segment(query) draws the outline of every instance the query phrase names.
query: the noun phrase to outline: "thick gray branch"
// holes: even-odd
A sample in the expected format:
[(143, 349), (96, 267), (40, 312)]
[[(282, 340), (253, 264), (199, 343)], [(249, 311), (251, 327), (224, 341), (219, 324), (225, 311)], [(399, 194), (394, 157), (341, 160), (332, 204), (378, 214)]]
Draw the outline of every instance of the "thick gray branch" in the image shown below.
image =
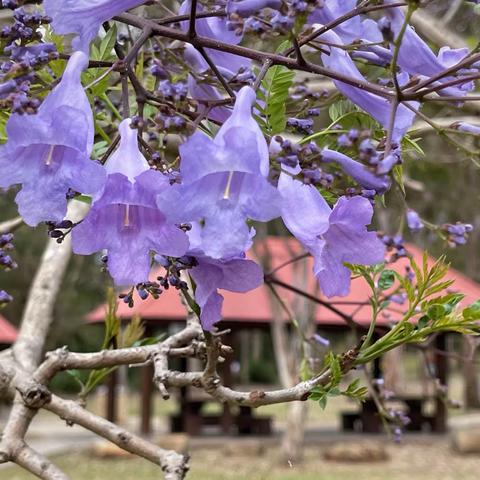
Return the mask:
[[(54, 305), (71, 255), (71, 239), (69, 235), (60, 245), (53, 239), (49, 240), (30, 290), (26, 306), (24, 311), (18, 339), (13, 347), (14, 356), (24, 370), (33, 371), (41, 360), (44, 347), (45, 340), (52, 322)], [(68, 209), (67, 217), (73, 221), (77, 221), (82, 218), (88, 210), (88, 204), (72, 200)]]
[(143, 457), (155, 464), (160, 465), (165, 475), (165, 480), (183, 480), (188, 470), (188, 458), (173, 451), (163, 449), (148, 441), (138, 436), (133, 434), (122, 428), (86, 410), (77, 403), (69, 400), (64, 400), (56, 396), (52, 396), (50, 403), (46, 404), (44, 408), (54, 413), (64, 420), (81, 426), (112, 442), (121, 448), (133, 454)]
[(0, 223), (0, 234), (10, 233), (11, 232), (15, 230), (23, 224), (23, 220), (21, 217), (17, 217), (12, 219), (4, 221)]

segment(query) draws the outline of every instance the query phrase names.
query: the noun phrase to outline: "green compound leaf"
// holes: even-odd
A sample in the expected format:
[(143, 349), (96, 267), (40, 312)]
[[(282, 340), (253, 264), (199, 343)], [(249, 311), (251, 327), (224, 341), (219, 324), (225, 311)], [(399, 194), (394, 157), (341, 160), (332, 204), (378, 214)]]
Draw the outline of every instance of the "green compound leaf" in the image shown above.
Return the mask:
[[(264, 128), (269, 135), (273, 135), (278, 134), (284, 131), (286, 126), (286, 105), (290, 88), (293, 82), (295, 76), (295, 72), (283, 66), (275, 65), (269, 69), (262, 82), (262, 88), (263, 92), (259, 93), (259, 98), (263, 101), (264, 105), (262, 109), (265, 120)], [(281, 51), (288, 46), (288, 41), (281, 44), (279, 50)]]

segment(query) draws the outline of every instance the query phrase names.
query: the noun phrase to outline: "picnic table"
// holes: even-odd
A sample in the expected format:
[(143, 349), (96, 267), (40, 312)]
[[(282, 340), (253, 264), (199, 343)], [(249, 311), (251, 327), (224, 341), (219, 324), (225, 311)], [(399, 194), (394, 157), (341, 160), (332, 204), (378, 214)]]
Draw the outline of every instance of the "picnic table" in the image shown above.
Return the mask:
[(230, 435), (234, 434), (243, 435), (271, 435), (272, 431), (272, 417), (259, 415), (255, 414), (253, 408), (247, 406), (233, 407), (227, 404), (222, 404), (222, 409), (220, 413), (210, 413), (206, 411), (209, 403), (219, 403), (201, 391), (189, 388), (180, 390), (179, 408), (176, 413), (170, 416), (170, 427), (172, 432), (184, 432), (193, 436), (204, 434), (207, 429), (213, 428), (224, 435)]
[[(433, 396), (400, 395), (392, 397), (387, 403), (397, 403), (405, 414), (410, 418), (410, 422), (406, 427), (406, 431), (427, 431), (439, 433), (443, 432), (445, 428), (441, 411), (434, 414), (426, 413), (428, 403), (438, 403), (438, 398)], [(361, 405), (357, 411), (346, 411), (342, 412), (342, 429), (345, 431), (357, 431), (367, 433), (379, 433), (383, 431), (383, 423), (375, 402), (372, 398), (367, 398)]]

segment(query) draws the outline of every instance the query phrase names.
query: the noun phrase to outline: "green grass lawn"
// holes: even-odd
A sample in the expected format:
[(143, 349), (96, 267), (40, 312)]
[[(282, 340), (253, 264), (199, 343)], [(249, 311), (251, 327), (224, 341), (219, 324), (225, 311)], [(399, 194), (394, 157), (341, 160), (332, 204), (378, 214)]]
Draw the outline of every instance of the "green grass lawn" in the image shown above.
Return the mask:
[[(475, 480), (479, 479), (480, 456), (459, 456), (451, 452), (447, 440), (427, 436), (418, 440), (407, 440), (403, 446), (389, 445), (390, 460), (384, 462), (359, 464), (338, 463), (326, 461), (322, 458), (322, 447), (309, 447), (306, 451), (306, 458), (304, 464), (289, 466), (281, 457), (277, 449), (270, 450), (264, 455), (256, 456), (239, 453), (232, 455), (233, 447), (205, 450), (196, 450), (192, 452), (191, 471), (188, 477), (193, 480), (440, 480)], [(72, 480), (159, 480), (163, 478), (159, 469), (145, 461), (131, 458), (102, 460), (94, 458), (91, 454), (73, 454), (55, 458), (56, 463), (70, 475)], [(0, 480), (30, 480), (35, 478), (15, 467), (0, 471)]]

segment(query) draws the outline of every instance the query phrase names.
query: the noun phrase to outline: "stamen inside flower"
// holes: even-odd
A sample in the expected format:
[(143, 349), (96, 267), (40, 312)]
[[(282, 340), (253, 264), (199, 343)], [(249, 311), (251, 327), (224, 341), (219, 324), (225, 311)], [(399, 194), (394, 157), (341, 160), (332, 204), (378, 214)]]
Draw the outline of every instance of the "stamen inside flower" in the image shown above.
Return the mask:
[(50, 166), (52, 163), (53, 155), (55, 147), (55, 145), (50, 145), (46, 156), (44, 161), (46, 166)]
[(128, 205), (125, 205), (125, 209), (124, 224), (125, 227), (129, 227), (130, 225), (130, 205), (126, 204)]
[(230, 171), (229, 174), (224, 192), (223, 199), (229, 199), (232, 181), (234, 173), (233, 171)]

